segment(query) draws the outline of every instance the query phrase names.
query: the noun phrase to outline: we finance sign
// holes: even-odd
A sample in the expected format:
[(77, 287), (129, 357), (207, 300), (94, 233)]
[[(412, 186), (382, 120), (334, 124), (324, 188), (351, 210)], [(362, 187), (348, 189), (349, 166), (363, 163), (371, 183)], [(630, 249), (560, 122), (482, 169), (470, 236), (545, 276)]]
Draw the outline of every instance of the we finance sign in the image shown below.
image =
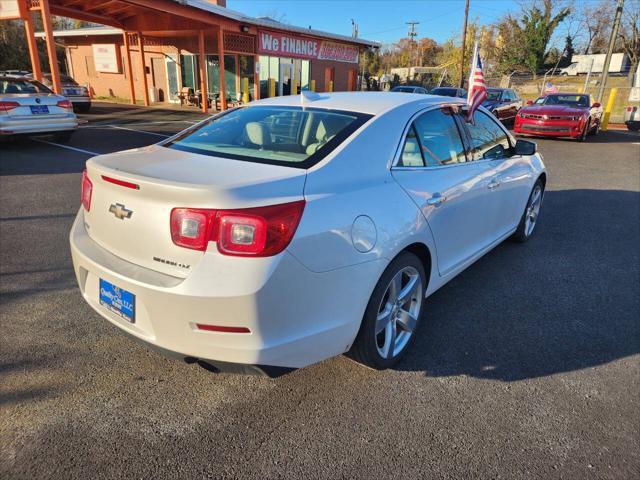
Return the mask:
[(301, 36), (269, 31), (258, 30), (258, 53), (265, 55), (294, 58), (327, 60), (350, 63), (358, 63), (358, 47), (352, 45), (341, 43), (314, 39)]

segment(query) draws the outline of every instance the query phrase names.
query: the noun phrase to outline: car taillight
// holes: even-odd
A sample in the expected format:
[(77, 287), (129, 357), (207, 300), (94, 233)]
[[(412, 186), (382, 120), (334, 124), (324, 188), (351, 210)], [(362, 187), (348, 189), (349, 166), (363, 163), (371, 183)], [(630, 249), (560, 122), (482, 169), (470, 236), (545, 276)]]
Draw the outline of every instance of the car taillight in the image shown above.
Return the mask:
[(7, 112), (11, 110), (20, 106), (21, 105), (17, 102), (11, 101), (0, 101), (0, 112)]
[(172, 239), (175, 245), (202, 251), (206, 250), (209, 241), (216, 241), (219, 252), (226, 255), (263, 257), (275, 255), (283, 251), (291, 241), (300, 221), (306, 201), (302, 200), (285, 204), (234, 210), (217, 210), (178, 208), (172, 210), (170, 222)]
[(70, 109), (74, 108), (70, 100), (66, 99), (65, 99), (57, 102), (57, 106), (61, 108)]
[(170, 226), (172, 240), (176, 245), (187, 248), (204, 251), (207, 247), (208, 242), (212, 239), (213, 233), (212, 228), (216, 212), (215, 210), (199, 209), (176, 208), (171, 211)]
[(87, 170), (85, 169), (82, 175), (82, 185), (81, 198), (82, 204), (87, 212), (90, 211), (91, 204), (92, 190), (92, 183), (88, 176)]

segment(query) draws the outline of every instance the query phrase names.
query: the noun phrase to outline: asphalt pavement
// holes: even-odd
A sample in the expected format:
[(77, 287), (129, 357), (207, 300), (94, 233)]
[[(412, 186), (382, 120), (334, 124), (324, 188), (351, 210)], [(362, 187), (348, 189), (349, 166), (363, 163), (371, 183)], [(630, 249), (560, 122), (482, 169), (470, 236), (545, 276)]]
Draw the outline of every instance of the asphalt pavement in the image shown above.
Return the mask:
[(213, 374), (196, 366), (166, 359), (126, 337), (95, 313), (80, 297), (71, 265), (67, 236), (80, 202), (80, 179), (85, 160), (94, 154), (148, 145), (203, 118), (198, 112), (98, 105), (68, 145), (58, 146), (45, 139), (0, 143), (0, 479), (188, 478), (581, 478), (638, 479), (640, 464), (640, 135), (607, 131), (583, 144), (561, 140), (538, 140), (550, 176), (536, 236), (527, 244), (503, 243), (427, 300), (426, 314), (411, 352), (395, 369), (377, 373), (340, 356), (276, 379)]

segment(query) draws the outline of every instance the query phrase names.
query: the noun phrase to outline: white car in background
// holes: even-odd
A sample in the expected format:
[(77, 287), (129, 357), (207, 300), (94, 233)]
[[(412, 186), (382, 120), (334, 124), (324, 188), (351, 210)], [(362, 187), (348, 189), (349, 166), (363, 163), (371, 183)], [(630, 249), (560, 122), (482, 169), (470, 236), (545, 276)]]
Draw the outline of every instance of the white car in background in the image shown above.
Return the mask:
[(534, 233), (546, 182), (546, 170), (533, 142), (517, 140), (485, 109), (475, 112), (475, 125), (465, 124), (461, 100), (415, 94), (375, 93), (314, 94), (266, 99), (217, 115), (157, 145), (91, 158), (82, 179), (82, 204), (70, 234), (73, 263), (83, 297), (97, 312), (124, 331), (162, 351), (215, 370), (258, 371), (272, 375), (346, 353), (377, 370), (393, 366), (407, 350), (424, 316), (425, 298), (508, 237), (525, 242)]
[(32, 135), (46, 135), (53, 134), (56, 141), (66, 142), (70, 139), (78, 124), (77, 118), (73, 111), (73, 105), (67, 98), (56, 94), (41, 83), (29, 78), (8, 76), (0, 76), (0, 138), (9, 136), (25, 134)]

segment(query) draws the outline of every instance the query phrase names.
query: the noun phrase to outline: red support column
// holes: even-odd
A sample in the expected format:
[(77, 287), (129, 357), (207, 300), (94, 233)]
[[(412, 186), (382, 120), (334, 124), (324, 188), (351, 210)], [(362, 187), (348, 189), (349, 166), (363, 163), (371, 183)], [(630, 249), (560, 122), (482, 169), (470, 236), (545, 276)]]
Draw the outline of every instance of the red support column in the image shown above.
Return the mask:
[[(254, 100), (259, 100), (260, 98), (260, 92), (259, 75), (256, 68), (259, 63), (259, 56), (255, 54), (254, 59)], [(258, 67), (262, 69), (262, 66)]]
[(58, 67), (56, 49), (53, 34), (53, 29), (51, 21), (51, 16), (49, 8), (49, 0), (40, 0), (40, 6), (46, 44), (50, 67), (50, 71), (52, 78), (53, 90), (60, 95), (62, 91), (59, 71)]
[(143, 37), (141, 32), (137, 32), (139, 48), (140, 58), (141, 72), (143, 84), (143, 91), (144, 105), (149, 106), (150, 104), (148, 87), (148, 83), (146, 73), (145, 59), (144, 46), (144, 42)]
[(202, 112), (206, 114), (208, 110), (208, 103), (207, 84), (206, 69), (205, 46), (205, 38), (204, 31), (200, 30), (198, 35), (199, 51), (199, 68), (200, 72), (201, 94), (201, 106)]
[(218, 28), (218, 46), (219, 68), (220, 97), (221, 112), (227, 109), (226, 92), (225, 75), (224, 52), (224, 41), (222, 28), (220, 25)]
[(132, 68), (130, 47), (129, 36), (128, 32), (124, 31), (123, 34), (123, 42), (125, 50), (125, 59), (126, 63), (125, 67), (128, 78), (130, 93), (131, 104), (136, 105), (135, 88)]
[(28, 7), (26, 0), (21, 0), (19, 5), (21, 17), (23, 21), (29, 50), (30, 59), (32, 67), (32, 72), (36, 80), (41, 81), (42, 79), (42, 71), (38, 53), (36, 40), (34, 32), (33, 21), (32, 15)]

